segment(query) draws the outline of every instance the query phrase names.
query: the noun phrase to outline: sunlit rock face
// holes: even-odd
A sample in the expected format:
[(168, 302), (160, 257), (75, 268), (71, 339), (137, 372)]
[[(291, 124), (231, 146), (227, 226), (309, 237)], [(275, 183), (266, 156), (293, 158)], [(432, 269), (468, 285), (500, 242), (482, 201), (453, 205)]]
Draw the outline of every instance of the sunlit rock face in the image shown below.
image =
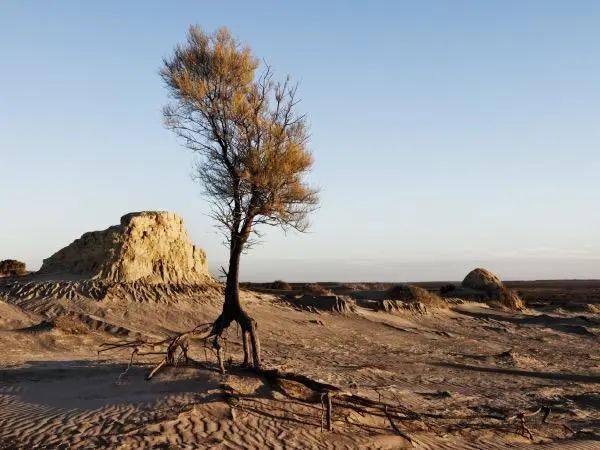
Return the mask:
[(60, 250), (45, 260), (38, 274), (63, 279), (98, 279), (116, 282), (132, 282), (139, 281), (152, 284), (165, 283), (197, 283), (210, 280), (204, 251), (192, 244), (185, 229), (182, 218), (172, 212), (154, 211), (128, 213), (121, 218), (120, 224), (101, 231), (87, 232), (68, 246)]
[(10, 259), (0, 261), (0, 277), (8, 277), (21, 276), (27, 274), (25, 263), (16, 260)]
[(525, 306), (522, 300), (516, 292), (506, 287), (497, 275), (483, 268), (476, 268), (467, 274), (462, 283), (461, 287), (484, 293), (485, 297), (491, 300), (496, 301), (508, 308), (518, 310), (524, 309)]
[(497, 288), (501, 287), (503, 283), (498, 276), (491, 272), (485, 269), (481, 268), (476, 268), (467, 274), (462, 283), (462, 286), (465, 287), (478, 290), (483, 290)]

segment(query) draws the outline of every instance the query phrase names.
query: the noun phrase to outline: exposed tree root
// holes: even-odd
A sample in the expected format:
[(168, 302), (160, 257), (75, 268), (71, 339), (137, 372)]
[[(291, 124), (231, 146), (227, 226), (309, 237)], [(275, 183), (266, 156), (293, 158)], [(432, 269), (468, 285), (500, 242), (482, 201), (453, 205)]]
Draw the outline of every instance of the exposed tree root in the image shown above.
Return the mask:
[[(386, 419), (394, 432), (412, 444), (414, 443), (410, 436), (398, 427), (397, 421), (420, 421), (426, 419), (430, 422), (441, 424), (453, 421), (488, 419), (501, 422), (517, 422), (518, 433), (533, 440), (533, 434), (525, 422), (525, 418), (543, 412), (543, 423), (549, 414), (549, 409), (543, 407), (533, 412), (518, 412), (512, 416), (485, 415), (465, 416), (440, 414), (425, 412), (417, 412), (401, 405), (400, 399), (394, 397), (393, 402), (383, 398), (380, 392), (376, 390), (379, 395), (377, 400), (362, 396), (337, 386), (317, 380), (303, 374), (283, 371), (276, 368), (266, 368), (249, 363), (251, 358), (256, 362), (249, 347), (254, 347), (251, 332), (244, 332), (242, 327), (242, 345), (244, 352), (244, 364), (238, 365), (228, 364), (227, 371), (232, 374), (258, 376), (274, 386), (281, 388), (283, 380), (298, 383), (308, 389), (312, 394), (312, 402), (321, 404), (321, 424), (329, 431), (333, 430), (333, 419), (334, 409), (351, 410), (363, 415), (368, 414)], [(226, 370), (224, 350), (221, 343), (223, 339), (220, 334), (216, 334), (215, 323), (202, 323), (188, 331), (160, 340), (146, 340), (140, 339), (102, 344), (98, 353), (124, 349), (131, 351), (129, 362), (126, 369), (119, 376), (118, 382), (126, 375), (139, 356), (154, 355), (162, 357), (151, 369), (145, 379), (149, 380), (165, 367), (191, 364), (209, 370), (217, 370), (224, 375)], [(205, 352), (208, 347), (216, 354), (218, 368), (211, 364), (194, 360), (189, 355), (190, 338), (204, 341)], [(208, 343), (212, 337), (212, 346)], [(291, 398), (284, 389), (280, 389)]]
[(405, 438), (412, 446), (413, 442), (409, 435), (399, 429), (395, 423), (393, 418), (389, 411), (387, 406), (384, 406), (384, 411), (392, 427), (396, 433), (400, 436), (404, 438)]
[(511, 422), (516, 419), (519, 426), (519, 434), (532, 440), (534, 439), (531, 430), (527, 427), (526, 423), (525, 418), (534, 416), (541, 412), (543, 412), (542, 423), (545, 423), (550, 413), (550, 408), (546, 407), (541, 407), (536, 410), (528, 413), (523, 411), (519, 411), (514, 415), (507, 418), (507, 421)]
[[(153, 341), (149, 340), (137, 339), (132, 341), (124, 340), (111, 343), (105, 343), (101, 344), (97, 354), (117, 350), (130, 349), (131, 353), (130, 360), (127, 369), (119, 377), (119, 379), (128, 372), (134, 361), (135, 356), (159, 355), (163, 357), (149, 373), (145, 379), (150, 380), (159, 370), (166, 366), (177, 366), (183, 363), (189, 363), (190, 359), (188, 354), (189, 346), (189, 338), (194, 337), (206, 340), (211, 336), (212, 323), (205, 323), (199, 325), (188, 331), (160, 340)], [(159, 350), (155, 350), (158, 346)]]

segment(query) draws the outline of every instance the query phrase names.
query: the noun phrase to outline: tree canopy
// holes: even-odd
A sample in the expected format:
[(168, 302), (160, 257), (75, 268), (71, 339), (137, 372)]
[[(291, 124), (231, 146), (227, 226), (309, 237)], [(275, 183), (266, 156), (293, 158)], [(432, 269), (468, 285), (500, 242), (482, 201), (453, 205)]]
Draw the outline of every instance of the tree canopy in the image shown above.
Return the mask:
[(200, 155), (196, 168), (195, 176), (202, 184), (212, 206), (213, 216), (225, 230), (228, 241), (240, 239), (242, 244), (246, 243), (251, 232), (256, 232), (255, 225), (262, 224), (274, 225), (304, 231), (308, 227), (307, 214), (317, 206), (318, 198), (316, 190), (307, 184), (305, 177), (312, 167), (313, 159), (307, 147), (309, 135), (305, 116), (296, 113), (297, 99), (297, 84), (292, 84), (288, 76), (283, 82), (274, 81), (271, 67), (265, 64), (257, 75), (260, 63), (248, 47), (243, 47), (225, 27), (210, 35), (194, 26), (189, 29), (186, 43), (177, 46), (171, 58), (165, 59), (161, 73), (173, 100), (163, 109), (166, 126), (183, 139), (184, 145)]

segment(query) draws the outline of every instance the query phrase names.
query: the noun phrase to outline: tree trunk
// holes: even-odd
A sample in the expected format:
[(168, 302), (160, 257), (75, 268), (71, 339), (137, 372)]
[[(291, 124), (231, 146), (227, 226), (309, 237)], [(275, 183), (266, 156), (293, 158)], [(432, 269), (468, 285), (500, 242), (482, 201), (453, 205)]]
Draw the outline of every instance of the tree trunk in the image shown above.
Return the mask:
[(225, 289), (225, 298), (222, 312), (215, 322), (212, 330), (216, 340), (215, 348), (218, 348), (218, 340), (226, 328), (235, 320), (241, 327), (245, 355), (244, 362), (248, 364), (249, 354), (249, 347), (253, 347), (251, 349), (253, 364), (254, 368), (260, 368), (261, 363), (260, 358), (260, 344), (256, 329), (255, 321), (248, 315), (241, 305), (239, 295), (239, 266), (243, 243), (242, 239), (238, 237), (231, 241), (230, 257)]
[(242, 331), (243, 348), (244, 356), (243, 366), (248, 367), (250, 364), (250, 337), (248, 333), (244, 331)]

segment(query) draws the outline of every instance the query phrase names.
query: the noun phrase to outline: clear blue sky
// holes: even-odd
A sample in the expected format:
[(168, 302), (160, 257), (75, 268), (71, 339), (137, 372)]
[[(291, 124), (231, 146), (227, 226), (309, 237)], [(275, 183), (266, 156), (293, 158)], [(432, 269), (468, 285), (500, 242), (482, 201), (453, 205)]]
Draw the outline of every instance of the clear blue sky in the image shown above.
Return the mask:
[(473, 266), (485, 265), (505, 278), (600, 277), (600, 1), (474, 1), (303, 2), (3, 1), (0, 5), (0, 168), (0, 258), (20, 258), (36, 269), (43, 259), (87, 231), (108, 227), (129, 211), (152, 209), (176, 211), (185, 218), (191, 238), (206, 249), (213, 268), (223, 263), (227, 253), (207, 216), (207, 206), (190, 177), (192, 157), (161, 124), (161, 111), (167, 96), (157, 73), (162, 59), (184, 36), (190, 23), (212, 30), (225, 24), (283, 77), (288, 72), (300, 81), (301, 108), (310, 116), (315, 160), (314, 180), (322, 189), (322, 204), (309, 235), (287, 234), (268, 229), (263, 244), (244, 257), (242, 274), (246, 280), (405, 280), (460, 279)]

